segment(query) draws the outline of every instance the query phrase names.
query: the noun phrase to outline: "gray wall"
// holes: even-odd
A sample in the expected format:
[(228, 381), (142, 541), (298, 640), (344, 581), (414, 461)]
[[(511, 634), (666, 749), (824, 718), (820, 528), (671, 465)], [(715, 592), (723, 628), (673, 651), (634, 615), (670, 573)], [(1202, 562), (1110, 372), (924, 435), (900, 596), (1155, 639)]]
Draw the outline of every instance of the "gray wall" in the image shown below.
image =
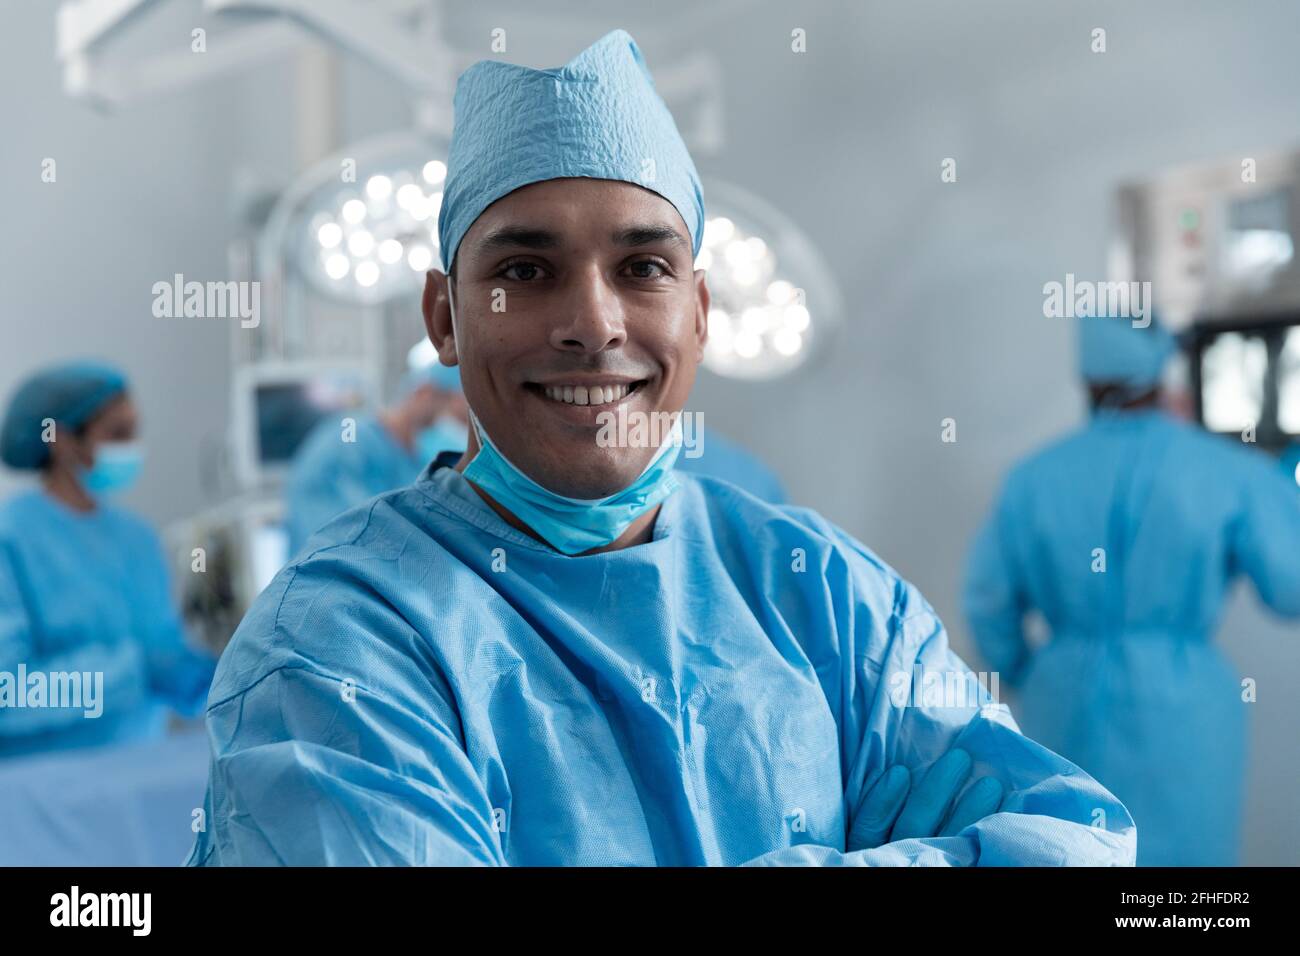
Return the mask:
[[(621, 17), (589, 3), (562, 4), (582, 13), (581, 27), (546, 32), (521, 4), (481, 4), (460, 13), (452, 32), (486, 56), (487, 28), (507, 27), (511, 59), (539, 67), (562, 62), (606, 29), (624, 25), (639, 38), (652, 68), (684, 49), (710, 47), (725, 65), (728, 141), (724, 154), (700, 159), (700, 167), (764, 194), (813, 236), (842, 285), (847, 309), (840, 337), (803, 375), (772, 385), (740, 385), (705, 377), (693, 406), (772, 463), (800, 502), (818, 507), (918, 583), (946, 619), (959, 652), (972, 657), (956, 600), (966, 548), (1002, 474), (1016, 458), (1079, 419), (1070, 327), (1041, 318), (1041, 286), (1067, 273), (1101, 275), (1114, 183), (1168, 166), (1300, 144), (1300, 7), (1277, 0), (1240, 5), (1162, 0), (1071, 5), (1035, 2), (821, 3), (791, 14), (782, 3), (724, 4), (716, 16), (681, 0)], [(40, 362), (72, 354), (107, 355), (132, 371), (146, 414), (153, 465), (131, 502), (159, 522), (185, 515), (208, 501), (199, 482), (200, 448), (220, 439), (227, 411), (227, 329), (223, 323), (161, 322), (149, 315), (150, 285), (174, 273), (220, 279), (233, 226), (230, 188), (242, 170), (279, 182), (293, 173), (291, 64), (278, 63), (100, 117), (63, 97), (53, 59), (52, 11), (46, 4), (11, 4), (0, 40), (4, 144), (0, 152), (0, 187), (7, 223), (0, 230), (0, 392)], [(1300, 818), (1294, 813), (1300, 700), (1287, 693), (1300, 669), (1297, 628), (1265, 620), (1248, 594), (1235, 601), (1224, 628), (1225, 645), (1247, 675), (1290, 675), (1286, 688), (1266, 680), (1254, 723), (1246, 860), (1255, 863), (1300, 862)], [(350, 65), (344, 73), (341, 122), (345, 140), (400, 126), (408, 114), (395, 87), (373, 69)], [(185, 42), (188, 18), (167, 15), (146, 32), (155, 42)], [(958, 160), (958, 183), (939, 183), (939, 162), (950, 155)], [(1107, 28), (1109, 52), (1089, 53), (1089, 30)], [(59, 160), (59, 184), (40, 183), (40, 160)], [(789, 53), (789, 30), (808, 30), (808, 53)], [(958, 443), (940, 443), (940, 420), (957, 419)]]

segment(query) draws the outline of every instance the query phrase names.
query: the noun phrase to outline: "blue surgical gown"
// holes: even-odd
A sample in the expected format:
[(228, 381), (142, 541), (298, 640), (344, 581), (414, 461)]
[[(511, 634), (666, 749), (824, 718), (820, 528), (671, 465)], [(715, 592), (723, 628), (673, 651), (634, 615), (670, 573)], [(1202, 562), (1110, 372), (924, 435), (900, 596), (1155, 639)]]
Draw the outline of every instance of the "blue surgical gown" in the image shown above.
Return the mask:
[(342, 423), (332, 418), (324, 421), (309, 434), (294, 457), (286, 487), (286, 504), (290, 554), (296, 554), (312, 533), (339, 515), (381, 493), (409, 485), (419, 474), (425, 463), (416, 452), (404, 449), (375, 416), (358, 416), (356, 420), (355, 442), (342, 441)]
[[(1005, 685), (1020, 687), (1019, 714), (1026, 733), (1076, 763), (1118, 796), (1132, 813), (1141, 833), (1140, 865), (1232, 865), (1237, 850), (1247, 706), (1235, 671), (1212, 641), (1228, 584), (1240, 572), (1253, 581), (1265, 603), (1284, 615), (1300, 615), (1300, 494), (1267, 457), (1153, 411), (1098, 414), (1086, 427), (1033, 456), (1013, 471), (970, 557), (964, 600), (976, 643)], [(1031, 610), (1041, 614), (1051, 635), (1045, 644), (1026, 638), (1025, 619)]]
[(28, 676), (53, 672), (103, 673), (102, 715), (87, 718), (86, 708), (0, 706), (0, 756), (153, 738), (163, 735), (168, 707), (190, 717), (200, 714), (216, 661), (188, 647), (171, 595), (164, 553), (150, 527), (126, 511), (106, 504), (87, 514), (74, 511), (39, 489), (18, 494), (0, 505), (0, 673), (17, 679), (20, 664)]
[(684, 473), (704, 475), (724, 480), (771, 504), (786, 504), (788, 499), (780, 480), (763, 462), (740, 446), (709, 430), (704, 436), (700, 455), (690, 457), (690, 449), (682, 448), (677, 461), (676, 469)]
[[(440, 455), (417, 483), (352, 510), (324, 529), (257, 599), (222, 658), (206, 715), (212, 755), (205, 806), (208, 827), (197, 837), (190, 864), (784, 864), (1132, 864), (1136, 834), (1124, 807), (1086, 774), (1020, 734), (1005, 707), (976, 705), (975, 694), (938, 701), (890, 694), (919, 666), (940, 674), (968, 675), (925, 599), (866, 549), (811, 511), (771, 506), (723, 482), (682, 475), (682, 487), (663, 504), (649, 542), (606, 553), (567, 557), (507, 525), (453, 468), (455, 453)], [(976, 776), (996, 776), (1010, 792), (1002, 810), (949, 837), (907, 840), (846, 853), (851, 812), (888, 766), (901, 763), (919, 772), (956, 744), (974, 755)]]

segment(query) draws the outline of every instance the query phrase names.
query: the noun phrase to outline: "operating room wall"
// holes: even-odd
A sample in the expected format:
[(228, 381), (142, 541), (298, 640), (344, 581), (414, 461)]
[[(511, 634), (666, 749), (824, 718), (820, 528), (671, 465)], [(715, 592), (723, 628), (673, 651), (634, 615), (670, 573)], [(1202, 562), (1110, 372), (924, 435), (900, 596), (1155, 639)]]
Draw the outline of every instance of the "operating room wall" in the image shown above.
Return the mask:
[[(491, 26), (509, 30), (509, 58), (535, 66), (558, 64), (609, 27), (624, 26), (637, 35), (652, 69), (685, 50), (708, 47), (724, 65), (726, 144), (720, 154), (696, 157), (705, 179), (715, 174), (764, 195), (813, 237), (841, 286), (846, 307), (840, 332), (806, 369), (777, 383), (739, 384), (703, 374), (691, 402), (711, 426), (743, 442), (774, 466), (798, 502), (822, 510), (918, 584), (948, 623), (956, 649), (975, 662), (958, 604), (966, 548), (1004, 473), (1018, 457), (1080, 420), (1070, 324), (1042, 318), (1042, 285), (1067, 274), (1102, 276), (1114, 183), (1175, 165), (1300, 144), (1299, 8), (1282, 0), (1255, 0), (1248, 9), (1207, 0), (1075, 5), (1034, 2), (819, 3), (800, 5), (723, 3), (721, 19), (700, 4), (676, 2), (624, 17), (581, 3), (555, 5), (581, 13), (576, 30), (550, 15), (520, 20), (522, 4), (456, 6), (454, 38), (485, 56)], [(228, 423), (228, 328), (222, 320), (158, 320), (150, 314), (151, 285), (178, 272), (204, 280), (226, 276), (226, 245), (238, 230), (232, 188), (240, 181), (285, 182), (294, 170), (292, 67), (280, 61), (101, 115), (64, 96), (55, 64), (52, 4), (7, 4), (0, 53), (25, 84), (0, 88), (0, 190), (8, 224), (0, 232), (0, 390), (40, 363), (78, 353), (108, 357), (131, 371), (141, 402), (152, 464), (128, 502), (159, 523), (176, 519), (213, 500), (203, 481)], [(1243, 673), (1262, 680), (1254, 709), (1245, 863), (1293, 863), (1300, 858), (1300, 818), (1294, 812), (1300, 697), (1266, 676), (1300, 673), (1298, 629), (1269, 619), (1242, 593), (1227, 614), (1221, 639)], [(395, 85), (371, 68), (349, 64), (341, 88), (340, 139), (347, 141), (400, 125), (408, 114)], [(185, 19), (162, 17), (146, 31), (154, 40), (187, 35)], [(1107, 53), (1089, 52), (1090, 30), (1107, 29)], [(58, 183), (41, 183), (41, 159), (58, 160)], [(807, 30), (807, 53), (790, 52), (790, 30)], [(957, 182), (940, 182), (940, 162), (956, 159)], [(944, 418), (956, 419), (957, 442), (940, 441)], [(0, 471), (0, 495), (18, 482)]]

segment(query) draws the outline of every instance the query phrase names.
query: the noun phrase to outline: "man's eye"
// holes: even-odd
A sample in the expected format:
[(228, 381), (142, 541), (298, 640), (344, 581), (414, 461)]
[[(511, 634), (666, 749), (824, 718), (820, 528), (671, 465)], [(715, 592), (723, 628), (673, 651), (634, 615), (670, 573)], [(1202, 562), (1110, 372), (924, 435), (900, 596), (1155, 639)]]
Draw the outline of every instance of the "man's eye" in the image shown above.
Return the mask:
[(526, 262), (508, 263), (499, 274), (505, 278), (517, 281), (531, 281), (541, 277), (542, 270), (537, 264)]
[(632, 272), (632, 275), (637, 278), (655, 278), (666, 273), (664, 269), (656, 262), (649, 260), (642, 260), (630, 264), (629, 268)]

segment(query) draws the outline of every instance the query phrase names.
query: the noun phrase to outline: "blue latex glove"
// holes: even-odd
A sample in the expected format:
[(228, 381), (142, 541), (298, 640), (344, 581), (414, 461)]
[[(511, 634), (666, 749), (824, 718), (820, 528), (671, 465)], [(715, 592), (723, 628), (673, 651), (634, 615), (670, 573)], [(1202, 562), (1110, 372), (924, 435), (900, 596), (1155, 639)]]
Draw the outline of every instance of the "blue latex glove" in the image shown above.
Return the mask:
[(952, 806), (971, 773), (972, 763), (971, 756), (961, 749), (953, 749), (933, 764), (914, 788), (908, 769), (901, 765), (892, 766), (863, 797), (850, 829), (847, 851), (867, 849), (903, 839), (955, 835), (967, 826), (997, 811), (1004, 796), (1001, 784), (994, 778), (984, 778), (978, 781)]

